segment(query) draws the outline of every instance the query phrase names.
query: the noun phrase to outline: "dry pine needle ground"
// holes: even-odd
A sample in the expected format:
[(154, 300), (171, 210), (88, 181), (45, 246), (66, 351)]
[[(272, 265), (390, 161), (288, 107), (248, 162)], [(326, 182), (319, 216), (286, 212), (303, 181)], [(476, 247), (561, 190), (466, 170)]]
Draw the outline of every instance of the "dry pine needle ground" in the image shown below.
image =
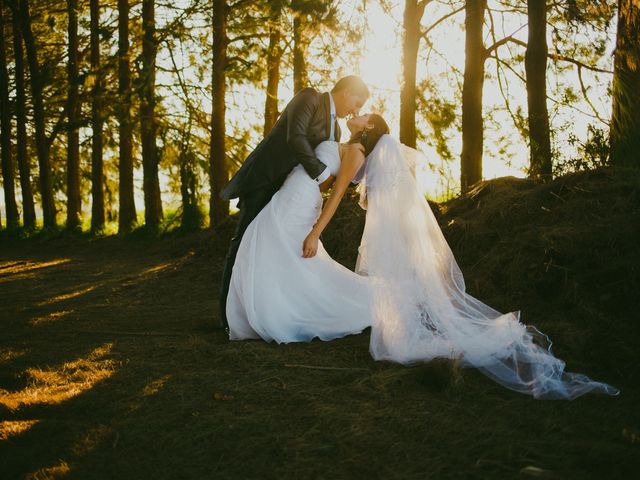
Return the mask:
[[(464, 197), (433, 207), (462, 268), (470, 292), (499, 309), (521, 309), (523, 321), (537, 326), (555, 340), (554, 351), (568, 363), (568, 370), (583, 372), (622, 388), (621, 397), (586, 396), (573, 402), (536, 401), (501, 388), (477, 372), (443, 361), (410, 368), (372, 361), (368, 353), (368, 333), (332, 342), (280, 346), (256, 342), (229, 343), (216, 326), (218, 281), (233, 224), (216, 233), (171, 234), (157, 240), (105, 238), (0, 239), (0, 478), (126, 478), (227, 478), (435, 478), (635, 478), (640, 472), (640, 425), (637, 350), (639, 343), (638, 311), (640, 214), (640, 182), (637, 174), (604, 170), (560, 178), (547, 186), (510, 178), (486, 182)], [(350, 198), (323, 238), (329, 252), (352, 267), (364, 215)]]

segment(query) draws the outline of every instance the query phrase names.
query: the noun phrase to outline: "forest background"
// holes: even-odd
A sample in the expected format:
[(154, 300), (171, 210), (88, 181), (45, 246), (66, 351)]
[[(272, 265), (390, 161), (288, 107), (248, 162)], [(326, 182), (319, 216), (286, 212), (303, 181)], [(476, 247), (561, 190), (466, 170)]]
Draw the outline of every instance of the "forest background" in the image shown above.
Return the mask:
[(633, 1), (444, 1), (428, 0), (416, 1), (194, 1), (2, 0), (0, 59), (0, 93), (2, 100), (2, 226), (30, 231), (39, 226), (125, 233), (140, 225), (152, 230), (180, 225), (184, 228), (219, 225), (228, 216), (229, 208), (216, 194), (272, 125), (292, 95), (306, 85), (327, 91), (341, 75), (360, 74), (372, 88), (372, 98), (363, 110), (383, 113), (402, 142), (426, 153), (419, 178), (429, 198), (443, 201), (464, 192), (482, 179), (511, 175), (545, 181), (571, 172), (614, 164), (638, 166), (638, 4)]

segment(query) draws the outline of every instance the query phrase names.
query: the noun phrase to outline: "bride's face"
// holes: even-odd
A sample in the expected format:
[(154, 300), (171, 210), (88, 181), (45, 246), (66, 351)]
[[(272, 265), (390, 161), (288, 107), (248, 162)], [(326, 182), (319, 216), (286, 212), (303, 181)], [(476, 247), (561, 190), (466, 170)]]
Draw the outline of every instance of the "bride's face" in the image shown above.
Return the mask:
[(350, 118), (347, 122), (347, 126), (352, 134), (357, 132), (362, 131), (368, 126), (372, 127), (369, 123), (369, 114), (364, 115), (356, 116)]

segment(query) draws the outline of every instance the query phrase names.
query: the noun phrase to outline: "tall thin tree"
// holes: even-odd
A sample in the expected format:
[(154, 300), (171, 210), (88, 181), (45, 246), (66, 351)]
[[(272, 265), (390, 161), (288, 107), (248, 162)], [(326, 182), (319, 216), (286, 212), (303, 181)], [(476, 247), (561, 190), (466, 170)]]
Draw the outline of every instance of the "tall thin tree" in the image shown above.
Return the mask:
[(68, 121), (67, 134), (67, 211), (66, 226), (70, 229), (79, 228), (81, 210), (79, 154), (79, 119), (80, 113), (78, 67), (78, 33), (77, 0), (67, 0), (68, 30), (68, 61), (67, 65), (68, 87), (67, 112)]
[(179, 145), (180, 186), (180, 190), (182, 199), (182, 214), (181, 229), (193, 229), (199, 227), (201, 218), (197, 200), (197, 190), (198, 184), (195, 170), (196, 160), (191, 144), (192, 132), (193, 109), (188, 109), (188, 120), (182, 132)]
[(461, 188), (463, 192), (468, 191), (470, 187), (482, 179), (483, 124), (482, 113), (482, 97), (484, 77), (484, 68), (486, 52), (483, 41), (483, 29), (486, 0), (466, 0), (465, 9), (465, 65), (462, 98), (462, 142), (461, 165)]
[(118, 0), (118, 96), (119, 94), (117, 113), (119, 124), (119, 233), (129, 233), (136, 221), (136, 212), (134, 196), (133, 169), (132, 142), (131, 103), (130, 59), (129, 32), (129, 0)]
[(15, 196), (14, 173), (14, 168), (12, 151), (11, 146), (11, 116), (9, 100), (9, 80), (7, 68), (7, 61), (5, 49), (5, 37), (4, 32), (5, 28), (4, 13), (4, 4), (0, 3), (0, 150), (6, 213), (7, 228), (16, 228), (19, 223), (19, 218)]
[(91, 73), (93, 81), (91, 92), (92, 103), (91, 108), (92, 141), (91, 164), (91, 194), (92, 198), (91, 229), (94, 233), (103, 229), (105, 222), (104, 187), (103, 145), (103, 114), (102, 110), (103, 80), (100, 55), (100, 11), (99, 0), (90, 0), (90, 53)]
[(417, 59), (421, 35), (420, 30), (420, 23), (426, 7), (430, 0), (406, 0), (403, 21), (403, 36), (402, 77), (400, 119), (400, 141), (408, 146), (415, 148), (416, 144), (416, 73)]
[(528, 39), (525, 57), (526, 85), (527, 91), (530, 152), (530, 164), (529, 175), (534, 178), (542, 180), (550, 180), (552, 176), (552, 165), (550, 141), (549, 119), (546, 101), (546, 71), (548, 50), (546, 37), (547, 9), (546, 0), (527, 0), (528, 24)]
[(306, 59), (307, 55), (308, 41), (306, 29), (307, 6), (304, 0), (294, 0), (291, 5), (293, 12), (293, 71), (294, 93), (298, 92), (302, 89), (308, 86), (308, 72)]
[(38, 60), (36, 40), (32, 30), (32, 21), (30, 11), (29, 0), (19, 0), (19, 7), (20, 23), (29, 66), (32, 95), (36, 150), (39, 167), (40, 191), (42, 202), (44, 228), (56, 228), (56, 209), (54, 201), (51, 166), (49, 157), (50, 149), (50, 141), (46, 135), (43, 91), (44, 87), (44, 77)]
[(282, 35), (281, 19), (282, 11), (282, 5), (278, 2), (269, 2), (270, 13), (269, 24), (269, 43), (267, 53), (267, 83), (265, 104), (264, 125), (263, 131), (265, 136), (269, 132), (277, 120), (278, 114), (278, 90), (280, 79), (280, 67), (283, 50), (281, 43)]
[(616, 44), (614, 62), (614, 73), (612, 93), (613, 99), (613, 105), (610, 132), (611, 161), (612, 165), (640, 168), (640, 0), (618, 0), (618, 18)]
[(26, 229), (31, 230), (35, 228), (36, 221), (35, 210), (31, 180), (31, 172), (30, 161), (28, 153), (27, 138), (26, 92), (25, 83), (23, 43), (19, 15), (16, 10), (12, 14), (14, 57), (14, 66), (16, 117), (16, 155), (20, 177), (20, 182), (22, 201), (23, 225)]
[(155, 37), (155, 0), (142, 0), (142, 24), (143, 28), (142, 51), (142, 67), (140, 87), (140, 118), (143, 171), (143, 181), (145, 208), (145, 223), (148, 227), (157, 228), (163, 216), (158, 171), (158, 151), (156, 143), (157, 123), (155, 116), (155, 107), (156, 103), (155, 92), (156, 63), (157, 45)]
[(225, 68), (227, 61), (227, 50), (228, 40), (226, 30), (227, 4), (226, 0), (213, 0), (212, 16), (213, 22), (213, 39), (212, 52), (213, 56), (212, 81), (212, 109), (209, 166), (210, 188), (210, 226), (216, 228), (228, 214), (228, 203), (220, 198), (220, 192), (228, 180), (228, 168), (226, 156), (225, 137), (225, 107), (226, 81)]

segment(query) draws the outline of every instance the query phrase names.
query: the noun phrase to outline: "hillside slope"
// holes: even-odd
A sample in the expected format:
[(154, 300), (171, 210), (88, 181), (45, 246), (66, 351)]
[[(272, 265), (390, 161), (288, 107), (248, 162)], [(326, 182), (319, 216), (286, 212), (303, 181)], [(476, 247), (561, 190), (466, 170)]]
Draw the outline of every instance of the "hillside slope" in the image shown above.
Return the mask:
[[(507, 177), (483, 182), (467, 194), (443, 204), (430, 204), (465, 275), (468, 292), (502, 311), (522, 309), (522, 322), (536, 325), (552, 337), (556, 353), (602, 366), (603, 371), (616, 371), (621, 364), (632, 365), (636, 356), (636, 346), (640, 344), (640, 294), (640, 176), (639, 172), (604, 169), (565, 176), (543, 185), (530, 180)], [(346, 200), (331, 229), (324, 236), (325, 246), (335, 257), (348, 266), (353, 267), (365, 214), (357, 205), (357, 199), (353, 196)], [(627, 381), (639, 380), (637, 367), (629, 367), (625, 376)]]

